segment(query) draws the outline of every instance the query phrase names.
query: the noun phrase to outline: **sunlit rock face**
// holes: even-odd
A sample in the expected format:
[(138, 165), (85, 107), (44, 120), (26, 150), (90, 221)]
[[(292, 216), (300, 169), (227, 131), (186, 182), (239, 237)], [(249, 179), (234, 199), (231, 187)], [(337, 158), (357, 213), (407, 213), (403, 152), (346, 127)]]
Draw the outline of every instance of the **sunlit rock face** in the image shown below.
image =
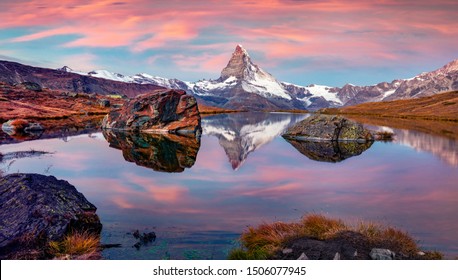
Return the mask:
[(158, 171), (165, 172), (183, 172), (186, 168), (190, 168), (194, 165), (200, 146), (200, 138), (188, 137), (171, 134), (158, 134), (140, 133), (118, 132), (110, 130), (104, 130), (103, 134), (106, 140), (110, 143), (110, 147), (122, 150), (124, 159), (129, 162)]
[(301, 153), (310, 159), (315, 161), (328, 162), (340, 162), (351, 157), (360, 155), (365, 151), (370, 148), (373, 142), (369, 141), (364, 143), (359, 143), (355, 141), (300, 141), (289, 139), (285, 139), (289, 143)]
[(236, 170), (244, 163), (250, 153), (255, 151), (264, 145), (270, 142), (276, 137), (281, 134), (290, 126), (304, 118), (304, 115), (287, 114), (251, 113), (241, 113), (236, 116), (229, 114), (225, 114), (206, 117), (202, 119), (203, 134), (217, 137), (226, 154), (233, 169)]
[(148, 132), (158, 133), (156, 132), (182, 134), (195, 134), (200, 135), (201, 127), (201, 120), (197, 104), (195, 98), (186, 94), (186, 92), (179, 90), (158, 90), (151, 93), (140, 95), (127, 101), (121, 108), (113, 110), (105, 117), (102, 124), (102, 128), (119, 131)]

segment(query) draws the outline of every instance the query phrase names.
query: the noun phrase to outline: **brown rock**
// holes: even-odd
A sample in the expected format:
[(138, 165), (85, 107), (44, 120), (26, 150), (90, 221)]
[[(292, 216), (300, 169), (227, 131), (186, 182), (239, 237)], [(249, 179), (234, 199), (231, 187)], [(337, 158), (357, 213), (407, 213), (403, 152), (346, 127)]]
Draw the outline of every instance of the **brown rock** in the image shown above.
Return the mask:
[(102, 124), (102, 128), (120, 131), (148, 132), (159, 133), (194, 134), (200, 135), (201, 129), (201, 120), (196, 101), (194, 97), (187, 95), (185, 91), (179, 90), (166, 90), (160, 89), (147, 94), (140, 95), (126, 102), (123, 107), (112, 111), (105, 117)]

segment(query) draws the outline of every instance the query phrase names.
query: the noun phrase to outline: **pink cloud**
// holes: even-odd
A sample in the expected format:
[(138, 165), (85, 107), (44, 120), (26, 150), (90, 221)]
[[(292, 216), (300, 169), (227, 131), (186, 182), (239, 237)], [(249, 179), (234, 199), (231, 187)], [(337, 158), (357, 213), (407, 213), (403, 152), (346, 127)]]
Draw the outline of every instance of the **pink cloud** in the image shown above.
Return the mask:
[[(140, 0), (118, 3), (110, 0), (94, 1), (71, 0), (58, 2), (42, 0), (26, 1), (8, 1), (0, 3), (0, 29), (28, 27), (28, 33), (10, 40), (18, 43), (62, 35), (76, 35), (62, 46), (67, 48), (84, 47), (108, 48), (124, 47), (135, 53), (140, 53), (148, 50), (167, 49), (179, 50), (168, 56), (181, 70), (192, 71), (219, 72), (227, 59), (227, 53), (237, 42), (249, 46), (251, 52), (261, 53), (267, 60), (261, 63), (273, 67), (285, 60), (313, 57), (328, 57), (346, 62), (352, 65), (371, 65), (385, 61), (391, 62), (437, 52), (437, 42), (442, 42), (441, 51), (453, 52), (453, 46), (458, 45), (458, 23), (455, 19), (456, 2), (444, 0), (438, 1), (366, 1), (294, 1), (290, 0), (248, 1), (214, 1), (210, 2), (180, 1), (155, 2)], [(190, 56), (187, 49), (200, 52)], [(224, 44), (228, 38), (239, 41)], [(193, 44), (200, 39), (206, 43)]]

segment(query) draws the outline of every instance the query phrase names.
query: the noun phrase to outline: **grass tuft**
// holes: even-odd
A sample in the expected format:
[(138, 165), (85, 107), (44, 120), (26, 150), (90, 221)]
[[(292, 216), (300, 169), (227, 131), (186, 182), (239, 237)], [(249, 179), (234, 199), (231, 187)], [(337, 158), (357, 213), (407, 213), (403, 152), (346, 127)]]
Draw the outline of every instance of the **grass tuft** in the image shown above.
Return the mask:
[(321, 240), (325, 240), (333, 237), (336, 233), (348, 230), (348, 228), (341, 220), (331, 219), (319, 214), (311, 214), (304, 217), (302, 221), (302, 236), (305, 236)]
[(58, 258), (62, 258), (77, 259), (82, 256), (86, 259), (90, 259), (100, 254), (100, 237), (97, 235), (83, 231), (85, 232), (77, 232), (71, 233), (67, 235), (60, 241), (53, 241), (49, 242), (48, 246), (48, 250), (49, 254)]

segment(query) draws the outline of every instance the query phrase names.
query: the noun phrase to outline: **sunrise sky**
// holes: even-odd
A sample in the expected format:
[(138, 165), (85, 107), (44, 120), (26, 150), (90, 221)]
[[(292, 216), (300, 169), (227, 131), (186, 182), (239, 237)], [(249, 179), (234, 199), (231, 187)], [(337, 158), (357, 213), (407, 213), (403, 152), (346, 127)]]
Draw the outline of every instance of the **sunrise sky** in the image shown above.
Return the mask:
[(424, 71), (430, 71), (458, 58), (458, 2), (454, 0), (361, 1), (254, 0), (240, 1), (194, 1), (174, 0), (160, 1), (138, 0), (129, 1), (103, 0), (94, 1), (78, 0), (0, 0), (0, 59), (17, 61), (31, 65), (55, 68), (67, 65), (76, 70), (90, 71), (96, 69), (104, 69), (128, 75), (143, 72), (164, 77), (193, 81), (204, 78), (218, 78), (221, 70), (227, 63), (236, 45), (241, 44), (247, 49), (256, 64), (283, 81), (304, 85), (313, 83), (340, 86), (347, 82), (362, 85), (402, 78), (408, 78)]

